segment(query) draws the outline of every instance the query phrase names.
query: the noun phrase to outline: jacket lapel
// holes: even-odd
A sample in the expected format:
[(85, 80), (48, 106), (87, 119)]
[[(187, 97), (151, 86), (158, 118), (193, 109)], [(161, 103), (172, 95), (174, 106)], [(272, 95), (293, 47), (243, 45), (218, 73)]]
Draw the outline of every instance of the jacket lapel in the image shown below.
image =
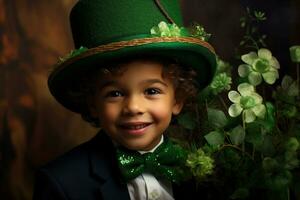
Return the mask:
[(116, 160), (115, 162), (114, 155), (115, 149), (111, 141), (105, 133), (100, 132), (95, 138), (92, 142), (92, 148), (90, 152), (90, 160), (92, 176), (94, 176), (100, 183), (100, 187), (99, 189), (103, 200), (113, 200), (117, 199), (124, 200), (130, 200), (130, 198), (127, 187), (126, 183), (122, 183), (120, 180)]

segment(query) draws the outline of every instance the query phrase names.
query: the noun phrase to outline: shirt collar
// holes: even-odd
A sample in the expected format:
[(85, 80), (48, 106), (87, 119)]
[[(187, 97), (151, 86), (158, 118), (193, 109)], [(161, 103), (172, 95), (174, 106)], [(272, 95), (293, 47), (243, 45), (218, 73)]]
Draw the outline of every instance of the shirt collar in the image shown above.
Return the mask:
[(164, 139), (163, 135), (162, 134), (160, 141), (155, 147), (148, 151), (137, 151), (141, 154), (143, 154), (151, 152), (152, 153), (153, 152), (163, 143)]

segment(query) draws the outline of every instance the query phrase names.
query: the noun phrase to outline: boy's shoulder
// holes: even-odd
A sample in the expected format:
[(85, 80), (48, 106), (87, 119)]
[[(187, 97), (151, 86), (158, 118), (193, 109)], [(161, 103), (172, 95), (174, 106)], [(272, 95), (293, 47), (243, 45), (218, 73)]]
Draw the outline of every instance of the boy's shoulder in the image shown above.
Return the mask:
[[(82, 144), (56, 159), (47, 164), (39, 169), (36, 174), (34, 199), (106, 199), (101, 197), (106, 195), (107, 199), (118, 199), (118, 195), (128, 196), (126, 185), (121, 184), (120, 180), (118, 177), (118, 170), (114, 156), (114, 147), (107, 135), (100, 133), (89, 141)], [(125, 200), (130, 198), (121, 198)]]
[(94, 166), (105, 168), (109, 168), (109, 165), (111, 165), (111, 160), (114, 149), (112, 144), (110, 140), (104, 133), (100, 132), (94, 137), (90, 140), (76, 147), (43, 166), (39, 170), (63, 180), (67, 180), (69, 178), (83, 176), (90, 174), (91, 170)]

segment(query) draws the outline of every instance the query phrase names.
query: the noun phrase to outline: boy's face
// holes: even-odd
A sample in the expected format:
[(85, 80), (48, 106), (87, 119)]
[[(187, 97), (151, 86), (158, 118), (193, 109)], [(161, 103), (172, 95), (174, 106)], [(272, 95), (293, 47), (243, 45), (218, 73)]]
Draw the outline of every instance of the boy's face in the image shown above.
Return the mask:
[(149, 150), (153, 148), (159, 143), (161, 136), (168, 126), (171, 120), (172, 114), (177, 115), (181, 110), (183, 103), (176, 102), (175, 97), (175, 89), (170, 79), (162, 76), (163, 65), (155, 61), (137, 60), (121, 65), (124, 70), (121, 74), (109, 74), (99, 78), (97, 83), (99, 86), (95, 96), (91, 100), (90, 109), (93, 116), (98, 118), (101, 126), (110, 137), (119, 144), (129, 149), (136, 150)]

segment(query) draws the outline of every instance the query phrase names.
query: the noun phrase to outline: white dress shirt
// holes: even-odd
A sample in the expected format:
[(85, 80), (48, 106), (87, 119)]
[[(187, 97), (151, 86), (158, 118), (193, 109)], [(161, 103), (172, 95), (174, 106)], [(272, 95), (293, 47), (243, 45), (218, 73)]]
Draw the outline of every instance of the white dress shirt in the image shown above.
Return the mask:
[[(174, 200), (173, 195), (172, 188), (172, 184), (170, 181), (164, 180), (158, 180), (151, 174), (147, 173), (143, 173), (134, 179), (128, 182), (127, 186), (131, 200)], [(153, 152), (159, 145), (163, 143), (164, 138), (162, 136), (160, 141), (159, 144), (149, 151), (138, 151), (142, 154), (149, 152)]]

